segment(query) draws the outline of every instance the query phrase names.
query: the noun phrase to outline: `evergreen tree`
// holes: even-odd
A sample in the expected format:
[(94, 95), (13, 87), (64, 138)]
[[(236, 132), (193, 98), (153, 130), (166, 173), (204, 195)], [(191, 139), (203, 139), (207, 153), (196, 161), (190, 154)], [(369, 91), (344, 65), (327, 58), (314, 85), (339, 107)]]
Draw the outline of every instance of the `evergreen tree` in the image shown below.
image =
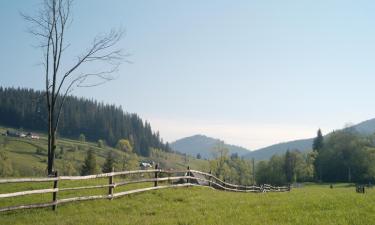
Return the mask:
[(312, 148), (313, 148), (314, 151), (320, 152), (320, 151), (323, 147), (323, 143), (324, 139), (322, 134), (321, 129), (318, 129), (317, 133), (317, 137), (314, 139)]
[(109, 151), (107, 155), (106, 160), (102, 168), (102, 170), (105, 174), (106, 173), (112, 172), (112, 170), (114, 167), (115, 162), (112, 151)]
[(316, 159), (314, 162), (314, 168), (317, 181), (318, 180), (322, 180), (322, 164), (320, 155), (322, 154), (322, 151), (324, 144), (323, 142), (324, 140), (321, 130), (319, 129), (317, 132), (317, 137), (314, 139), (312, 149), (313, 147), (313, 151), (317, 153), (316, 158)]
[(93, 149), (89, 149), (89, 150), (86, 157), (83, 165), (81, 169), (81, 175), (89, 175), (97, 173), (97, 168), (96, 157)]

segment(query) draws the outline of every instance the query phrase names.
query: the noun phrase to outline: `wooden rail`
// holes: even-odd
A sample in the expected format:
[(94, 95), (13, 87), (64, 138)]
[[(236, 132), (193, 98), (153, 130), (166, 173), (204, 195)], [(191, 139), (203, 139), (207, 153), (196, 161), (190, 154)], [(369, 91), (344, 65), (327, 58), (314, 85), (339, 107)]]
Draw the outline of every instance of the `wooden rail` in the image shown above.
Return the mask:
[[(56, 210), (57, 205), (70, 202), (100, 199), (112, 199), (127, 195), (154, 190), (169, 188), (173, 188), (193, 186), (203, 186), (219, 190), (248, 193), (251, 192), (255, 193), (268, 192), (281, 192), (290, 191), (290, 186), (277, 187), (265, 184), (260, 186), (249, 186), (232, 184), (224, 181), (213, 175), (212, 174), (190, 169), (180, 171), (166, 170), (159, 169), (156, 165), (155, 169), (147, 170), (123, 171), (84, 176), (58, 176), (56, 172), (55, 177), (41, 178), (0, 179), (0, 184), (35, 182), (53, 182), (53, 188), (47, 189), (29, 190), (18, 192), (0, 194), (0, 200), (4, 198), (8, 198), (28, 195), (52, 193), (52, 202), (24, 205), (4, 207), (0, 208), (0, 212), (22, 209), (50, 207), (54, 210)], [(74, 197), (62, 199), (57, 198), (58, 192), (91, 189), (99, 189), (101, 188), (108, 188), (108, 194), (100, 195)], [(99, 178), (108, 178), (108, 184), (74, 187), (58, 188), (59, 181), (68, 181), (81, 180), (96, 179)], [(115, 188), (118, 187), (136, 183), (154, 183), (153, 187), (142, 188), (138, 189), (114, 193)], [(114, 176), (122, 176), (131, 175), (133, 174), (150, 174), (150, 178), (145, 178), (118, 182), (114, 182)], [(168, 185), (159, 185), (161, 182), (166, 182)], [(166, 173), (166, 177), (160, 176)], [(173, 174), (177, 174), (174, 176), (170, 176)]]

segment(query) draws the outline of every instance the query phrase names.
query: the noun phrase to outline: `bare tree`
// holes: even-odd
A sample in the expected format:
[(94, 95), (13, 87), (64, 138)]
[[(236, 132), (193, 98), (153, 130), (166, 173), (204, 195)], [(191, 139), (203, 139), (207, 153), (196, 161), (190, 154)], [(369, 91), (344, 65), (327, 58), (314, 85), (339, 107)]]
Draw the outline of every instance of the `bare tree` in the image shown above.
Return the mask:
[[(54, 170), (54, 162), (56, 146), (56, 135), (62, 110), (66, 98), (76, 87), (90, 87), (99, 85), (114, 79), (113, 74), (118, 71), (119, 66), (124, 60), (125, 56), (121, 49), (114, 49), (124, 33), (120, 30), (111, 30), (109, 33), (96, 36), (90, 46), (80, 55), (76, 59), (71, 65), (66, 65), (62, 66), (63, 56), (65, 51), (70, 44), (66, 42), (65, 38), (66, 30), (71, 22), (71, 12), (72, 0), (44, 0), (38, 13), (34, 16), (22, 15), (30, 24), (29, 32), (37, 38), (41, 44), (37, 46), (42, 49), (43, 55), (42, 63), (44, 67), (46, 98), (48, 113), (48, 174), (52, 174)], [(87, 69), (87, 64), (102, 68), (98, 71), (82, 72)]]

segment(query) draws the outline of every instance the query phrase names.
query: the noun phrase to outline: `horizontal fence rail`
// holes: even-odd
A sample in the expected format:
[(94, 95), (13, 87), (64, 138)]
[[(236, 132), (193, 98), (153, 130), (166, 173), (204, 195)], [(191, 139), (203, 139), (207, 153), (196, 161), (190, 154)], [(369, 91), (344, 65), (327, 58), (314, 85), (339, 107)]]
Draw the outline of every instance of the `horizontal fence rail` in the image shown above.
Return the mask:
[[(47, 189), (29, 190), (17, 192), (0, 194), (0, 199), (37, 194), (53, 193), (52, 202), (5, 207), (0, 208), (0, 212), (12, 211), (12, 210), (36, 208), (51, 207), (55, 210), (57, 205), (72, 202), (99, 199), (112, 199), (132, 194), (161, 189), (170, 188), (174, 188), (194, 186), (202, 186), (220, 190), (236, 192), (252, 193), (271, 192), (283, 192), (290, 191), (290, 186), (285, 186), (279, 187), (266, 184), (258, 186), (254, 185), (249, 186), (232, 184), (222, 180), (212, 174), (190, 169), (184, 170), (165, 170), (159, 169), (156, 165), (155, 169), (114, 172), (83, 176), (58, 176), (56, 172), (55, 177), (41, 178), (28, 178), (0, 179), (0, 185), (14, 183), (41, 182), (53, 182), (53, 188)], [(57, 199), (58, 192), (91, 189), (100, 189), (102, 188), (108, 188), (108, 194), (76, 197)], [(70, 181), (96, 179), (99, 178), (108, 178), (108, 184), (94, 185), (88, 186), (58, 188), (59, 181)], [(114, 188), (135, 183), (154, 183), (153, 187), (149, 187), (125, 191), (114, 193)], [(121, 176), (134, 175), (137, 174), (151, 174), (151, 178), (143, 178), (118, 182), (113, 182), (114, 176)], [(159, 182), (167, 182), (167, 185), (159, 185)]]

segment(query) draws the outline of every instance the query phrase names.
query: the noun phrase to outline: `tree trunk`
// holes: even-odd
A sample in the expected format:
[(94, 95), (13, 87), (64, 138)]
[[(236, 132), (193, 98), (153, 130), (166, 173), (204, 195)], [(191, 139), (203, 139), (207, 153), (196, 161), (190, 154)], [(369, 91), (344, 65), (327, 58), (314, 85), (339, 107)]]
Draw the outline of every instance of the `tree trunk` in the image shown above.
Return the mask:
[[(53, 173), (53, 161), (51, 160), (52, 144), (53, 129), (52, 124), (51, 105), (48, 103), (50, 102), (49, 95), (47, 94), (48, 112), (48, 147), (48, 154), (47, 171), (48, 175), (52, 175)], [(49, 91), (47, 90), (46, 90), (47, 92)]]
[(50, 112), (51, 115), (49, 115), (50, 120), (48, 130), (48, 167), (47, 169), (48, 175), (52, 175), (54, 174), (54, 170), (53, 165), (54, 167), (54, 162), (56, 146), (56, 128), (54, 125), (53, 116), (53, 112)]
[(54, 172), (54, 161), (55, 157), (56, 143), (56, 132), (52, 132), (53, 136), (52, 134), (51, 141), (51, 160), (50, 158), (51, 162), (51, 174), (55, 173)]

